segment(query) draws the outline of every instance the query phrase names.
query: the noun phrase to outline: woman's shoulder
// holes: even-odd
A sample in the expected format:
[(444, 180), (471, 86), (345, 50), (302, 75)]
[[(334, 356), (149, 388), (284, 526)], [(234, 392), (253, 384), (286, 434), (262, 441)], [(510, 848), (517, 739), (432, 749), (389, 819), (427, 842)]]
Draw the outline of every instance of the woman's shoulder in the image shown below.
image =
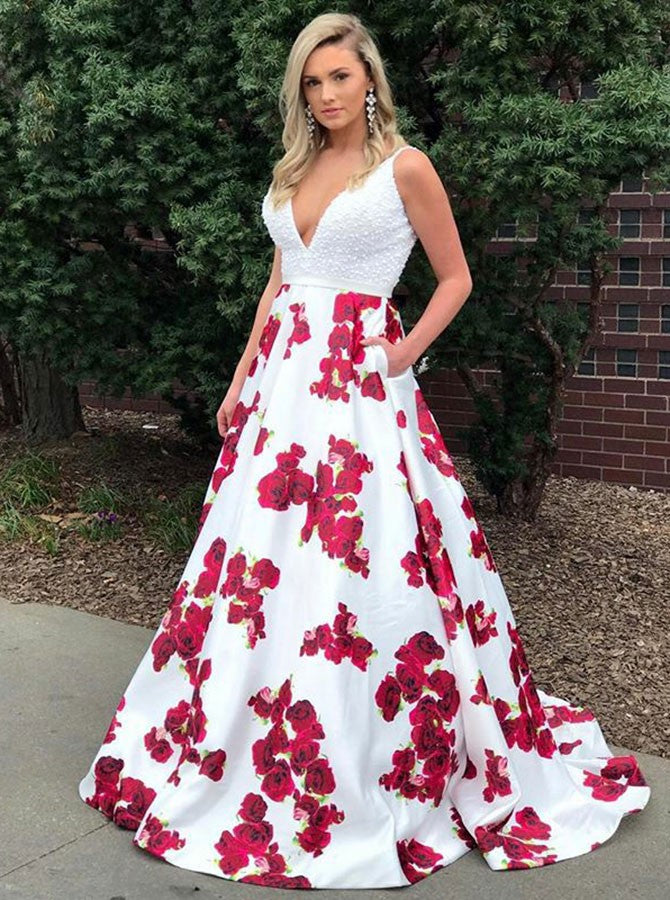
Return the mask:
[(427, 154), (419, 148), (406, 144), (402, 149), (406, 151), (410, 149), (414, 152), (397, 152), (396, 157), (391, 164), (395, 183), (401, 198), (405, 203), (414, 195), (430, 192), (435, 190), (439, 176)]
[(408, 173), (420, 178), (423, 173), (427, 173), (434, 169), (432, 162), (425, 152), (413, 145), (409, 143), (397, 148), (394, 152), (395, 158), (393, 162), (394, 173)]

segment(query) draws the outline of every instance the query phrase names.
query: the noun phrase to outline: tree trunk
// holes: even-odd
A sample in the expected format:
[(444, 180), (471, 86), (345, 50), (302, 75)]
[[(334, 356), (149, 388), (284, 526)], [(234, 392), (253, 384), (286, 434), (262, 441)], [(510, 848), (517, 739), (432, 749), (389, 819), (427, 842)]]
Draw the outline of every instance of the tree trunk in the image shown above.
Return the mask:
[(518, 519), (528, 522), (535, 521), (544, 493), (547, 482), (551, 474), (552, 463), (557, 451), (557, 447), (551, 447), (533, 442), (533, 446), (527, 451), (526, 460), (529, 471), (526, 478), (513, 480), (506, 484), (497, 499), (497, 510), (511, 519)]
[(21, 412), (14, 367), (14, 362), (7, 352), (10, 345), (4, 338), (0, 338), (0, 390), (2, 397), (2, 418), (5, 425), (18, 425), (21, 420)]
[(50, 365), (47, 354), (43, 349), (32, 354), (20, 354), (21, 389), (23, 408), (23, 429), (27, 442), (38, 443), (70, 437), (75, 431), (85, 431), (77, 387), (68, 385)]

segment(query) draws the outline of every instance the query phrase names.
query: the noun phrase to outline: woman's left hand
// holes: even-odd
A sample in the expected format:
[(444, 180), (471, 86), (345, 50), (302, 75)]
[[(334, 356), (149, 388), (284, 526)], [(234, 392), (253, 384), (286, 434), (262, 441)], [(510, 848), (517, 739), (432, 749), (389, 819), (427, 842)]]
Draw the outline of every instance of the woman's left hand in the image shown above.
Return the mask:
[(411, 361), (407, 359), (405, 350), (401, 341), (396, 344), (391, 343), (389, 340), (382, 336), (370, 336), (361, 340), (362, 346), (369, 346), (376, 343), (380, 345), (386, 354), (387, 360), (387, 377), (395, 377), (401, 374), (411, 366)]

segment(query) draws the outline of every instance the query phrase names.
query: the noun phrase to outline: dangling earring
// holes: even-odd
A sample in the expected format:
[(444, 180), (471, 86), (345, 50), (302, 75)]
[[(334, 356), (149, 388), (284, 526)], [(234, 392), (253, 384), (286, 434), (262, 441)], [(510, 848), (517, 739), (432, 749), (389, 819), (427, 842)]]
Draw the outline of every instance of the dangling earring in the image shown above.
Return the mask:
[(313, 143), (314, 139), (315, 123), (315, 119), (312, 112), (310, 104), (307, 104), (305, 108), (305, 113), (307, 126), (309, 134), (309, 140)]
[(366, 93), (366, 101), (368, 125), (368, 129), (371, 134), (373, 131), (373, 120), (375, 112), (376, 100), (376, 96), (373, 88), (370, 88)]

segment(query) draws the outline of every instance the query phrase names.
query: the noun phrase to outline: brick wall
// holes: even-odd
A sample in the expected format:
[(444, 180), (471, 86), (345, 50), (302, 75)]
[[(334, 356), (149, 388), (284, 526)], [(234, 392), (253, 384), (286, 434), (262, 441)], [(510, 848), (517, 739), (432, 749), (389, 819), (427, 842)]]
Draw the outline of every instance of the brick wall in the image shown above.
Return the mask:
[[(575, 376), (569, 381), (559, 431), (559, 450), (551, 468), (555, 474), (617, 483), (665, 491), (670, 490), (670, 414), (667, 410), (667, 396), (646, 395), (644, 381), (628, 379), (587, 378)], [(465, 451), (464, 443), (457, 435), (457, 429), (469, 426), (475, 419), (471, 400), (459, 377), (452, 370), (429, 376), (427, 372), (418, 377), (422, 390), (443, 434), (447, 446), (452, 452), (461, 453)], [(477, 375), (480, 384), (490, 385), (496, 373), (479, 371)], [(658, 410), (662, 403), (665, 411)]]
[[(160, 414), (167, 413), (174, 414), (176, 411), (174, 407), (155, 393), (150, 393), (134, 398), (128, 388), (120, 398), (116, 398), (97, 391), (96, 382), (87, 380), (79, 385), (79, 395), (82, 405), (100, 409), (114, 410), (118, 409), (142, 412), (152, 412)], [(175, 393), (193, 396), (193, 392), (186, 392), (176, 388)]]
[[(649, 193), (646, 179), (626, 179), (608, 199), (607, 217), (611, 233), (623, 237), (621, 248), (607, 259), (614, 269), (603, 282), (602, 331), (575, 376), (568, 381), (559, 434), (559, 451), (553, 466), (554, 473), (670, 491), (670, 192)], [(458, 376), (454, 372), (429, 374), (423, 376), (424, 392), (449, 447), (457, 452), (462, 449), (453, 429), (469, 425), (474, 419), (471, 401)], [(586, 269), (578, 267), (573, 271), (561, 271), (547, 293), (547, 300), (562, 303), (588, 304), (589, 289)], [(519, 235), (516, 223), (502, 224), (489, 249), (503, 254), (516, 240), (532, 238), (532, 234)], [(480, 383), (488, 384), (496, 373), (479, 371)]]

